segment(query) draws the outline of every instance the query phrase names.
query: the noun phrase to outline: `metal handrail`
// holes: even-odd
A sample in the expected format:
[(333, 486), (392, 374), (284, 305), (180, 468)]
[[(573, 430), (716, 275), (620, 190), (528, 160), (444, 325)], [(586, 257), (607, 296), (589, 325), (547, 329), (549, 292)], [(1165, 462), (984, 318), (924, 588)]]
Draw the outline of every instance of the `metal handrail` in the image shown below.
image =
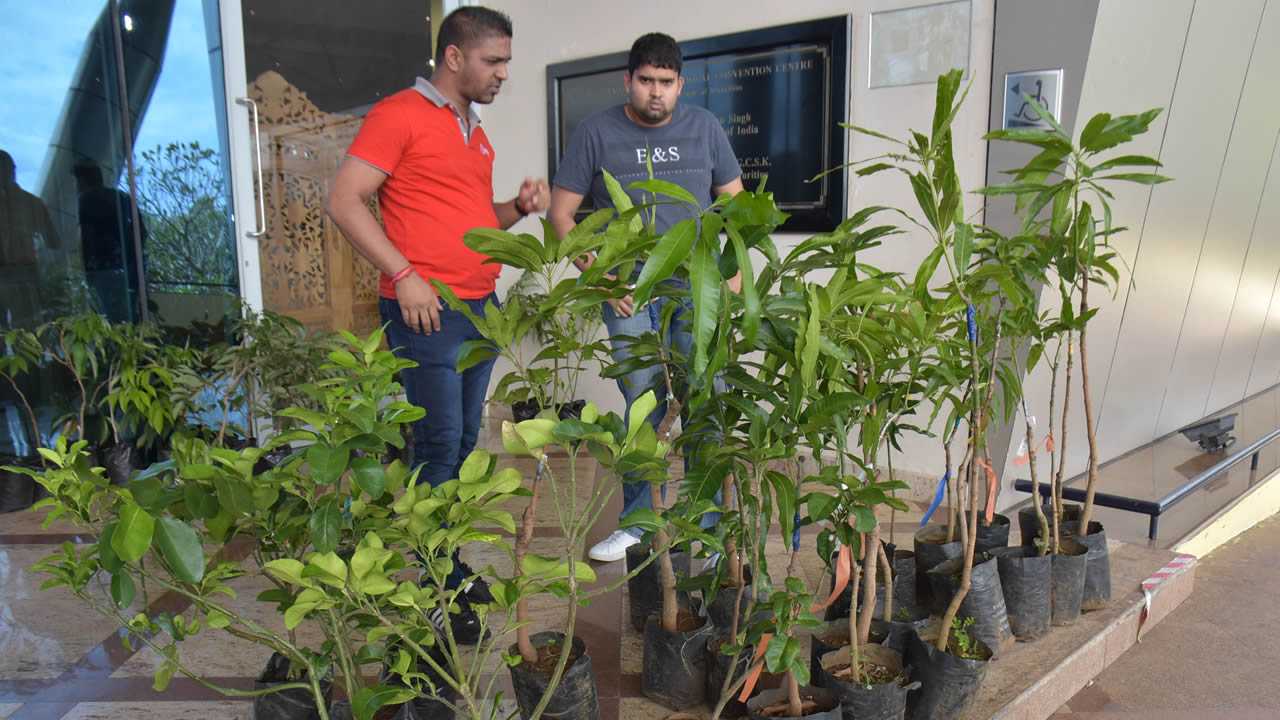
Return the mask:
[[(1103, 493), (1095, 493), (1094, 503), (1099, 506), (1146, 514), (1150, 517), (1148, 539), (1154, 540), (1157, 534), (1159, 517), (1199, 488), (1233, 467), (1247, 457), (1252, 457), (1251, 469), (1256, 470), (1258, 466), (1258, 456), (1262, 448), (1280, 438), (1279, 427), (1245, 448), (1222, 460), (1198, 474), (1182, 486), (1157, 501), (1147, 500)], [(1075, 501), (1085, 501), (1087, 494), (1085, 489), (1063, 487), (1063, 498)], [(1014, 485), (1015, 491), (1032, 492), (1030, 480), (1016, 479)], [(1041, 483), (1040, 489), (1042, 498), (1051, 498), (1052, 490), (1049, 485)], [(1072, 480), (1085, 476), (1081, 474)]]
[(1253, 456), (1251, 469), (1257, 470), (1257, 456), (1261, 448), (1280, 437), (1280, 427), (1247, 447), (1202, 472), (1186, 484), (1163, 498), (1159, 502), (1159, 506), (1162, 513), (1185, 498), (1189, 494), (1211, 480), (1218, 475), (1228, 470), (1241, 461), (1246, 456)]

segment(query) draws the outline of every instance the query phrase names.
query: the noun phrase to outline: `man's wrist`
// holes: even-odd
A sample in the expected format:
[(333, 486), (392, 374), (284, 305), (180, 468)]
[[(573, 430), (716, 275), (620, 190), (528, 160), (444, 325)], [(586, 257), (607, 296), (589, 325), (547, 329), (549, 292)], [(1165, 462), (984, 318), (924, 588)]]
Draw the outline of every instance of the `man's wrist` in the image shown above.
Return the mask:
[(520, 217), (525, 217), (529, 214), (529, 210), (525, 209), (521, 204), (519, 196), (513, 199), (513, 206), (516, 211)]
[(390, 277), (392, 286), (396, 285), (413, 273), (413, 267), (411, 263)]

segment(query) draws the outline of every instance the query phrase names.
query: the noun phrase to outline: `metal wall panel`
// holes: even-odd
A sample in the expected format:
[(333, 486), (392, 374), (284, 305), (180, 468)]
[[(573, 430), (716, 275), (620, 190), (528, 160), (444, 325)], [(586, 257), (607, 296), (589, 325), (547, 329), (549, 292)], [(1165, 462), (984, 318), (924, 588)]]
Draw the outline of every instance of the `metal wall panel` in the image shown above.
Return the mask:
[[(1214, 210), (1214, 217), (1222, 216), (1222, 234), (1210, 230), (1209, 242), (1225, 241), (1238, 233), (1247, 239), (1248, 248), (1237, 270), (1240, 278), (1229, 298), (1231, 304), (1211, 387), (1201, 416), (1212, 413), (1244, 398), (1256, 357), (1260, 369), (1271, 368), (1270, 381), (1260, 385), (1265, 388), (1275, 381), (1275, 348), (1273, 342), (1271, 363), (1260, 355), (1259, 338), (1264, 329), (1279, 263), (1274, 254), (1280, 247), (1280, 231), (1273, 222), (1266, 225), (1259, 222), (1259, 210), (1278, 203), (1274, 186), (1268, 202), (1263, 203), (1263, 191), (1269, 186), (1278, 185), (1274, 147), (1280, 132), (1280, 93), (1276, 92), (1274, 69), (1280, 66), (1280, 2), (1271, 0), (1264, 10), (1229, 152), (1224, 184)], [(1268, 327), (1268, 338), (1280, 339), (1280, 324)], [(1267, 373), (1261, 372), (1258, 381), (1263, 382)]]
[[(1154, 436), (1162, 436), (1203, 417), (1236, 293), (1268, 161), (1267, 155), (1256, 151), (1272, 139), (1276, 118), (1280, 116), (1280, 95), (1269, 90), (1275, 85), (1269, 69), (1280, 66), (1280, 46), (1268, 46), (1261, 32), (1264, 1), (1256, 0), (1250, 5), (1242, 3), (1235, 8), (1232, 32), (1243, 31), (1236, 42), (1219, 48), (1218, 67), (1204, 68), (1215, 80), (1207, 95), (1198, 97), (1196, 105), (1216, 108), (1215, 134), (1224, 128), (1227, 145), (1222, 156), (1213, 157), (1214, 143), (1206, 142), (1195, 172), (1209, 169), (1216, 162), (1220, 168), (1214, 176), (1206, 175), (1197, 185), (1213, 184), (1212, 189), (1201, 187), (1212, 199), (1211, 213), (1203, 229), (1191, 293), (1184, 312), (1172, 367), (1162, 387), (1163, 400)], [(1181, 98), (1175, 95), (1175, 110)]]
[[(1076, 124), (1081, 125), (1098, 112), (1128, 113), (1170, 105), (1194, 0), (1104, 0), (1099, 6)], [(1100, 310), (1090, 326), (1090, 350), (1095, 410), (1102, 405), (1103, 389), (1107, 383), (1128, 291), (1129, 274), (1121, 269), (1121, 287), (1116, 298), (1097, 292), (1092, 304)], [(1130, 230), (1115, 237), (1112, 243), (1128, 268), (1133, 266), (1151, 192), (1147, 187), (1120, 187), (1111, 203), (1117, 223), (1127, 226)], [(1086, 469), (1087, 454), (1078, 375), (1072, 391), (1067, 464), (1070, 475)], [(1042, 366), (1027, 381), (1027, 403), (1045, 428), (1050, 386), (1048, 369)], [(1125, 152), (1159, 156), (1167, 116), (1162, 115), (1153, 125), (1152, 130), (1126, 146)], [(1056, 297), (1046, 298), (1046, 309), (1056, 309)], [(1057, 408), (1061, 408), (1063, 388), (1059, 382)], [(1064, 430), (1058, 426), (1059, 441)]]
[[(1177, 179), (1153, 190), (1133, 270), (1135, 287), (1130, 291), (1120, 328), (1114, 363), (1103, 395), (1098, 437), (1100, 457), (1110, 458), (1154, 439), (1159, 409), (1170, 373), (1213, 196), (1233, 120), (1235, 101), (1247, 63), (1250, 46), (1239, 42), (1240, 36), (1252, 37), (1261, 3), (1254, 2), (1250, 13), (1223, 12), (1211, 3), (1196, 3), (1180, 64), (1160, 158), (1167, 174)], [(1230, 78), (1229, 103), (1220, 102), (1224, 78)], [(1141, 111), (1144, 107), (1117, 107), (1117, 111)], [(1130, 76), (1130, 82), (1142, 82), (1142, 75)]]
[(1246, 266), (1250, 271), (1245, 275), (1246, 289), (1237, 305), (1256, 313), (1267, 312), (1266, 286), (1269, 280), (1272, 288), (1269, 313), (1257, 343), (1246, 389), (1246, 395), (1259, 392), (1280, 382), (1280, 287), (1276, 280), (1276, 272), (1280, 265), (1280, 144), (1273, 151), (1270, 170), (1254, 230), (1253, 248)]

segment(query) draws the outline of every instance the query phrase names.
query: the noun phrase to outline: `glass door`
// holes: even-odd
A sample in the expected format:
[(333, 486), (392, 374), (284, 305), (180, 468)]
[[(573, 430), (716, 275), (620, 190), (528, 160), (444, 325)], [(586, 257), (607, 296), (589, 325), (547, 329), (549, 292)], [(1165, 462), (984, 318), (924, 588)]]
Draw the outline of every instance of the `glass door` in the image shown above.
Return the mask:
[(417, 75), (426, 74), (431, 45), (429, 4), (414, 2), (363, 4), (340, 0), (222, 0), (221, 5), (228, 93), (236, 101), (228, 106), (234, 158), (252, 158), (252, 170), (236, 178), (250, 177), (250, 187), (237, 189), (237, 206), (254, 210), (237, 212), (244, 297), (253, 305), (293, 316), (314, 329), (366, 332), (381, 324), (377, 315), (378, 272), (354, 252), (324, 212), (323, 203), (338, 168), (362, 120), (375, 102), (410, 86)]
[[(235, 304), (239, 286), (232, 221), (231, 158), (225, 124), (220, 25), (216, 0), (61, 0), (55, 3), (10, 3), (0, 29), (0, 203), (0, 329), (32, 329), (78, 313), (96, 312), (115, 322), (153, 321), (175, 341), (214, 342), (221, 339), (226, 315)], [(43, 369), (23, 375), (21, 389), (40, 417), (34, 439), (23, 402), (8, 384), (0, 388), (0, 454), (29, 455), (37, 441), (46, 443), (65, 404), (61, 398), (70, 380)]]

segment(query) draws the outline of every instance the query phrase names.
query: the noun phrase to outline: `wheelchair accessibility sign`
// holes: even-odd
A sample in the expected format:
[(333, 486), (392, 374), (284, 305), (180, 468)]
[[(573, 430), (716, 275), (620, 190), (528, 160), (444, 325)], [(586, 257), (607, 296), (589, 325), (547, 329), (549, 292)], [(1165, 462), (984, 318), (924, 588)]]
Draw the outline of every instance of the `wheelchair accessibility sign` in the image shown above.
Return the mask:
[(1042, 119), (1033, 106), (1033, 102), (1038, 104), (1058, 121), (1061, 104), (1061, 96), (1063, 69), (1006, 73), (1003, 120), (1003, 128), (1047, 129), (1051, 126)]

